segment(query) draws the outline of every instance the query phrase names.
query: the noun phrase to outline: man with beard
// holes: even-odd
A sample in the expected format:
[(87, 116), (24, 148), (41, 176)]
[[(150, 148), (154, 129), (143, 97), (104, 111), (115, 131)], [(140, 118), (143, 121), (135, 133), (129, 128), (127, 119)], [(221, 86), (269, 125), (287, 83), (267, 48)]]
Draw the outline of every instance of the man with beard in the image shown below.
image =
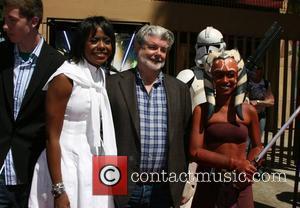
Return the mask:
[(118, 155), (128, 157), (128, 196), (115, 196), (116, 207), (128, 208), (145, 207), (165, 208), (174, 206), (179, 207), (181, 195), (184, 184), (183, 182), (168, 182), (168, 175), (173, 174), (178, 175), (187, 171), (187, 161), (186, 156), (187, 140), (187, 136), (189, 132), (189, 122), (191, 115), (191, 103), (189, 89), (185, 84), (174, 78), (167, 75), (162, 72), (168, 52), (174, 41), (174, 36), (172, 32), (160, 26), (149, 25), (145, 25), (138, 31), (135, 41), (135, 49), (137, 56), (137, 67), (121, 73), (109, 77), (107, 81), (107, 89), (110, 100), (115, 127)]

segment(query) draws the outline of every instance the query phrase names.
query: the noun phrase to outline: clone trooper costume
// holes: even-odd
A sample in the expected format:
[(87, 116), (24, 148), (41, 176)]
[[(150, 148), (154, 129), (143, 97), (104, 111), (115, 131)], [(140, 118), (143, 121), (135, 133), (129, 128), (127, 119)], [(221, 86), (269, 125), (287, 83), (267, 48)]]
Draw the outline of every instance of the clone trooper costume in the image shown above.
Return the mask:
[[(210, 26), (208, 26), (198, 34), (197, 41), (195, 47), (196, 53), (195, 60), (196, 66), (191, 67), (191, 69), (185, 69), (181, 71), (177, 76), (177, 78), (187, 84), (189, 85), (192, 103), (192, 110), (196, 106), (207, 101), (204, 86), (204, 66), (209, 52), (216, 51), (222, 52), (226, 49), (226, 44), (223, 40), (223, 36), (220, 31)], [(182, 204), (181, 208), (190, 208), (196, 188), (197, 182), (195, 175), (197, 167), (197, 163), (194, 162), (189, 164), (189, 179), (186, 183), (183, 191), (182, 198)]]
[(223, 39), (223, 36), (220, 31), (210, 26), (198, 33), (197, 42), (195, 46), (196, 53), (195, 60), (196, 66), (191, 67), (191, 69), (185, 69), (181, 71), (177, 76), (177, 78), (190, 86), (190, 90), (192, 102), (192, 110), (196, 106), (202, 103), (206, 103), (206, 98), (204, 88), (204, 76), (203, 74), (204, 66), (208, 53), (212, 51), (217, 51), (221, 52), (225, 50), (226, 44)]

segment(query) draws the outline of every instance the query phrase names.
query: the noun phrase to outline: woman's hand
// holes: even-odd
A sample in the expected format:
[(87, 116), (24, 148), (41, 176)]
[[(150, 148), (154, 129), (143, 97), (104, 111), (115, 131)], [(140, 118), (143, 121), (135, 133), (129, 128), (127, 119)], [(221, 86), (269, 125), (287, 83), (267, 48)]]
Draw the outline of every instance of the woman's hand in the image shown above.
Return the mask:
[(54, 208), (70, 208), (70, 203), (67, 195), (65, 191), (64, 193), (63, 193), (55, 198), (54, 201)]
[(240, 159), (242, 160), (235, 160), (234, 170), (237, 171), (238, 174), (245, 174), (243, 175), (247, 178), (245, 179), (252, 181), (253, 174), (255, 173), (257, 169), (256, 168), (250, 161), (245, 159)]
[(257, 169), (256, 168), (249, 160), (243, 159), (241, 160), (236, 160), (235, 169), (235, 174), (237, 174), (235, 178), (237, 179), (237, 181), (233, 183), (234, 188), (241, 190), (245, 189), (245, 188), (253, 183), (253, 176)]

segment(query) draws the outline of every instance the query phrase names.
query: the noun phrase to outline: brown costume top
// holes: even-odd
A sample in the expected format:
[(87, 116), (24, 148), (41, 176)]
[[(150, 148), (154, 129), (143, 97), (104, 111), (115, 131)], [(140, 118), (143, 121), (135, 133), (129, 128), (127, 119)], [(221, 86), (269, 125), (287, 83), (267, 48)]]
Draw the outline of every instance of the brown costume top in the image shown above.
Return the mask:
[(213, 123), (209, 124), (208, 125), (205, 130), (204, 136), (204, 140), (208, 146), (213, 145), (220, 143), (220, 144), (229, 143), (241, 143), (246, 142), (248, 135), (248, 128), (244, 124), (240, 123), (235, 124), (226, 122), (221, 122), (217, 123)]
[[(197, 188), (195, 200), (194, 199), (192, 208), (202, 208), (200, 207), (210, 208), (208, 207), (214, 208), (216, 205), (222, 207), (253, 207), (252, 188), (253, 187), (249, 186), (244, 190), (240, 191), (235, 190), (229, 183), (202, 182)], [(245, 143), (248, 137), (248, 129), (246, 125), (239, 123), (220, 122), (218, 123), (211, 123), (206, 126), (204, 132), (205, 144), (207, 147), (207, 149), (214, 150), (220, 145), (226, 143)], [(199, 171), (201, 172), (209, 170), (205, 168)]]

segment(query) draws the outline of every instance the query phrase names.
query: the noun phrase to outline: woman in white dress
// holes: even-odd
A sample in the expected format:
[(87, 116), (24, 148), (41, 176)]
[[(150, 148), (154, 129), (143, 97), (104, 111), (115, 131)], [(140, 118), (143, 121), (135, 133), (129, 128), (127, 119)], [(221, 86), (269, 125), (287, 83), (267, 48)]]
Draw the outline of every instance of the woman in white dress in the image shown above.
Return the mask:
[(105, 87), (105, 70), (109, 69), (112, 60), (115, 52), (115, 37), (112, 25), (103, 17), (88, 17), (81, 23), (72, 48), (71, 55), (71, 61), (66, 61), (51, 77), (45, 87), (47, 91), (46, 107), (47, 121), (46, 120), (48, 138), (45, 150), (41, 155), (35, 167), (29, 202), (29, 207), (52, 208), (64, 208), (68, 207), (77, 208), (113, 208), (114, 204), (112, 196), (104, 195), (93, 195), (92, 190), (92, 159), (93, 155), (117, 155), (114, 130), (110, 106)]

